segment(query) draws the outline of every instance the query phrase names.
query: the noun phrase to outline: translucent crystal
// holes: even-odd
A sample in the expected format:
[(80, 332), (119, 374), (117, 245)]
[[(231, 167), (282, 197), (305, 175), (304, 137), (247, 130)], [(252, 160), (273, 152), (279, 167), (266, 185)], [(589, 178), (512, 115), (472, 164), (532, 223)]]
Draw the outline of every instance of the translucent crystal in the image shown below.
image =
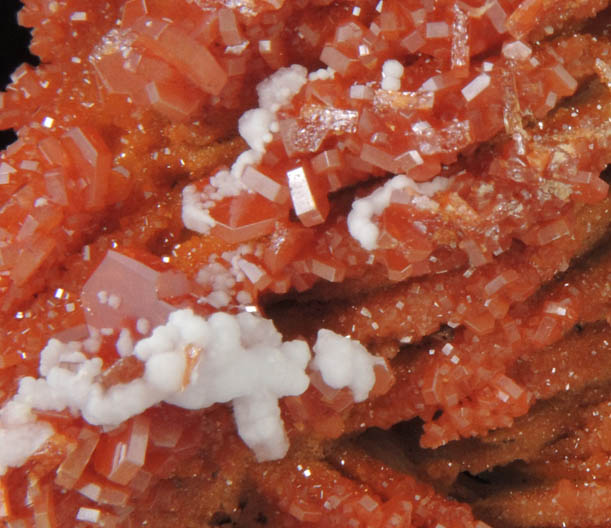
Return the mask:
[(274, 204), (259, 194), (243, 192), (236, 197), (231, 197), (218, 202), (209, 212), (216, 222), (212, 230), (214, 234), (231, 243), (238, 243), (258, 238), (272, 232), (276, 221), (281, 214)]
[(289, 118), (279, 121), (280, 136), (286, 152), (289, 157), (297, 157), (298, 154), (318, 151), (329, 130), (328, 128), (320, 127), (315, 124), (307, 124), (300, 120), (292, 118)]
[(85, 204), (86, 210), (96, 210), (101, 208), (105, 205), (109, 175), (111, 169), (112, 157), (111, 152), (99, 133), (94, 128), (83, 126), (70, 128), (63, 139), (63, 143), (80, 175), (87, 180)]
[(148, 14), (149, 11), (145, 0), (128, 0), (124, 5), (122, 11), (121, 21), (123, 28), (131, 25), (140, 18)]
[(310, 260), (309, 267), (312, 273), (330, 282), (340, 282), (344, 279), (346, 271), (346, 266), (341, 262), (331, 258), (315, 257)]
[(314, 237), (313, 231), (292, 224), (280, 223), (277, 227), (270, 239), (270, 244), (266, 247), (263, 258), (266, 267), (272, 274), (276, 274), (297, 260), (297, 256), (307, 247)]
[(326, 45), (323, 49), (320, 56), (320, 60), (329, 67), (338, 72), (344, 76), (348, 76), (353, 73), (357, 66), (358, 62), (353, 58), (349, 57), (336, 48), (330, 45)]
[(0, 480), (0, 519), (2, 519), (11, 516), (11, 507), (9, 497), (9, 493), (6, 484)]
[(88, 428), (82, 428), (79, 433), (76, 445), (72, 451), (68, 454), (57, 469), (55, 482), (60, 486), (69, 489), (73, 488), (85, 469), (98, 443), (100, 436), (98, 432)]
[(152, 107), (169, 118), (174, 121), (181, 121), (186, 119), (194, 113), (202, 102), (201, 92), (184, 84), (156, 82), (151, 82), (145, 86), (144, 90)]
[(301, 501), (297, 502), (292, 502), (288, 508), (288, 512), (299, 521), (311, 523), (318, 522), (322, 519), (322, 513), (317, 507), (313, 506)]
[(113, 482), (126, 486), (135, 476), (139, 470), (144, 464), (148, 441), (150, 421), (147, 417), (141, 415), (132, 419), (122, 432), (104, 437), (96, 450), (93, 458), (95, 470)]
[(79, 479), (74, 488), (82, 495), (99, 504), (105, 504), (115, 506), (126, 506), (130, 497), (130, 490), (109, 482), (103, 478), (90, 472), (88, 472)]
[(33, 512), (34, 524), (38, 528), (58, 528), (57, 519), (55, 513), (55, 505), (53, 495), (53, 489), (51, 484), (42, 484), (35, 481), (30, 483), (28, 490), (28, 498), (31, 503)]
[(221, 8), (218, 12), (219, 30), (223, 41), (226, 46), (233, 46), (238, 45), (243, 42), (244, 39), (241, 33), (235, 12), (233, 10), (226, 8)]
[(329, 205), (326, 184), (314, 177), (303, 167), (298, 167), (287, 172), (287, 176), (293, 207), (302, 224), (308, 227), (322, 223), (325, 219), (329, 211)]
[(338, 149), (331, 149), (322, 152), (311, 159), (311, 164), (314, 172), (319, 173), (340, 169), (342, 166), (342, 158)]
[(249, 165), (245, 169), (242, 176), (242, 180), (245, 186), (253, 192), (257, 192), (269, 200), (281, 204), (286, 202), (289, 197), (289, 191), (287, 186), (278, 182), (269, 176)]
[(219, 94), (227, 82), (228, 77), (226, 72), (206, 47), (189, 35), (177, 25), (154, 19), (141, 19), (134, 25), (139, 37), (137, 41), (147, 49), (165, 60), (188, 78), (198, 87), (208, 93), (215, 95)]
[[(141, 262), (126, 255), (110, 250), (83, 288), (81, 295), (83, 306), (88, 324), (96, 328), (111, 328), (120, 329), (125, 319), (132, 319), (145, 318), (155, 326), (165, 323), (169, 313), (173, 310), (172, 306), (160, 299), (157, 292), (158, 284), (161, 273)], [(118, 307), (100, 301), (99, 292), (105, 292), (109, 295), (114, 294), (121, 300)]]

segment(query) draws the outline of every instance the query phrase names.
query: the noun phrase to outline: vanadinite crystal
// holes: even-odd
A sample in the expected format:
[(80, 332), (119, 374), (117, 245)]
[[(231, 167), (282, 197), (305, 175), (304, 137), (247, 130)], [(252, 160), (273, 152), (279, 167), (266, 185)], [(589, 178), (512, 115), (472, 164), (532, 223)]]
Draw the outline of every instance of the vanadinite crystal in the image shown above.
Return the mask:
[[(610, 291), (608, 165), (611, 160), (611, 123), (609, 14), (604, 1), (492, 0), (434, 2), (427, 0), (25, 0), (17, 21), (32, 31), (31, 52), (40, 58), (40, 66), (20, 65), (0, 99), (0, 129), (15, 129), (18, 139), (0, 153), (0, 523), (11, 528), (258, 525), (390, 528), (414, 526), (486, 528), (467, 505), (445, 497), (445, 493), (473, 502), (476, 514), (501, 511), (505, 526), (557, 526), (557, 516), (535, 523), (529, 509), (562, 508), (569, 526), (602, 526), (611, 519), (609, 378)], [(508, 475), (528, 474), (544, 491), (519, 491), (516, 504), (472, 491), (451, 468), (471, 473), (469, 451), (498, 430), (509, 435), (550, 408), (570, 409), (558, 394), (588, 390), (575, 431), (546, 422), (560, 436), (559, 445), (494, 458), (510, 444), (473, 461), (473, 474), (516, 460), (533, 461), (533, 470), (509, 468)], [(367, 446), (367, 428), (389, 429), (420, 418), (419, 447)], [(598, 367), (565, 359), (582, 348), (565, 344), (583, 331)], [(437, 491), (406, 472), (435, 482)]]

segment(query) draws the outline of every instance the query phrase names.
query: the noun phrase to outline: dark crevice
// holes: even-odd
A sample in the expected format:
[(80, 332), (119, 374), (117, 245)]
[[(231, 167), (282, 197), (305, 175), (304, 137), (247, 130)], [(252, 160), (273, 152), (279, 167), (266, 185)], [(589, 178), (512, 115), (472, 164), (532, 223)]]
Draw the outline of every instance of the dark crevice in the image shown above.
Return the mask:
[[(11, 80), (11, 75), (17, 67), (23, 63), (27, 63), (33, 66), (37, 66), (41, 63), (38, 58), (30, 53), (29, 48), (31, 37), (31, 33), (28, 29), (21, 27), (17, 24), (17, 13), (23, 7), (22, 3), (16, 0), (1, 0), (0, 5), (0, 90), (4, 91)], [(13, 130), (0, 130), (0, 151), (17, 140), (17, 136)]]
[(8, 130), (0, 130), (0, 150), (2, 150), (17, 140), (17, 135), (14, 130), (10, 129)]
[(3, 0), (0, 4), (0, 88), (4, 89), (9, 82), (11, 73), (21, 64), (25, 62), (33, 66), (38, 66), (40, 62), (39, 58), (30, 53), (29, 48), (31, 37), (31, 33), (28, 29), (21, 27), (17, 24), (17, 13), (22, 8), (22, 3), (16, 0)]
[(212, 516), (209, 522), (210, 526), (221, 526), (226, 525), (232, 523), (231, 517), (225, 512), (221, 511), (216, 511)]

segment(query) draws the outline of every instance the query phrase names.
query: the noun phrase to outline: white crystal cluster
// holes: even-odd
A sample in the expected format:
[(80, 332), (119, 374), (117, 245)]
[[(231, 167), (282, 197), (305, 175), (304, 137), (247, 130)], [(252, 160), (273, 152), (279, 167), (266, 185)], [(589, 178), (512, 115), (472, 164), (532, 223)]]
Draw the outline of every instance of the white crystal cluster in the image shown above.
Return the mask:
[[(375, 382), (374, 367), (385, 362), (371, 355), (358, 342), (326, 330), (321, 331), (313, 348), (315, 356), (312, 362), (309, 346), (303, 341), (283, 341), (272, 322), (258, 315), (245, 312), (234, 315), (218, 312), (207, 318), (194, 314), (191, 309), (180, 309), (171, 313), (166, 324), (157, 326), (150, 335), (136, 342), (131, 351), (144, 365), (144, 375), (125, 383), (118, 383), (106, 389), (102, 384), (103, 361), (88, 351), (84, 341), (65, 343), (53, 338), (41, 352), (38, 378), (26, 377), (21, 380), (17, 394), (0, 411), (0, 473), (10, 466), (21, 466), (53, 433), (53, 427), (36, 419), (31, 411), (63, 411), (67, 409), (75, 415), (80, 415), (93, 426), (114, 427), (162, 401), (189, 409), (207, 408), (216, 403), (232, 403), (239, 435), (261, 461), (284, 457), (289, 446), (278, 402), (282, 397), (301, 395), (310, 384), (307, 368), (320, 371), (324, 381), (332, 388), (350, 387), (356, 401), (364, 401)], [(125, 356), (127, 350), (121, 343), (123, 332), (119, 332), (117, 344), (118, 356)]]

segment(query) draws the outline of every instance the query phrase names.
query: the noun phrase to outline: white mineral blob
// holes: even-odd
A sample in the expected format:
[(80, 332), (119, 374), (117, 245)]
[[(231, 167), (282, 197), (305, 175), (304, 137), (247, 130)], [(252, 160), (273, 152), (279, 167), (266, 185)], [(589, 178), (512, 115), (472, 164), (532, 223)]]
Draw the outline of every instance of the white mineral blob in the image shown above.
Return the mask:
[(320, 372), (325, 383), (332, 388), (339, 389), (347, 387), (352, 391), (354, 400), (358, 402), (366, 400), (375, 383), (375, 374), (374, 369), (376, 365), (386, 366), (384, 360), (369, 353), (359, 342), (337, 334), (327, 329), (321, 329), (318, 333), (317, 340), (313, 348), (315, 356), (311, 363), (311, 368)]
[(401, 86), (401, 79), (404, 73), (404, 67), (399, 61), (392, 59), (387, 61), (383, 64), (382, 71), (382, 76), (381, 87), (383, 90), (396, 91), (400, 90)]
[(307, 367), (320, 371), (324, 381), (332, 388), (350, 387), (357, 402), (366, 399), (375, 382), (374, 366), (385, 364), (383, 359), (372, 356), (359, 342), (322, 329), (314, 346), (315, 358), (310, 362), (310, 349), (304, 341), (284, 341), (271, 321), (253, 313), (243, 312), (236, 315), (218, 312), (207, 318), (194, 314), (191, 309), (180, 309), (171, 313), (167, 322), (154, 328), (151, 334), (135, 343), (127, 330), (112, 329), (117, 338), (117, 356), (134, 355), (144, 363), (143, 377), (104, 388), (100, 380), (103, 360), (88, 353), (83, 342), (64, 343), (52, 338), (41, 353), (38, 378), (26, 377), (20, 380), (18, 392), (0, 411), (0, 474), (10, 466), (20, 466), (47, 441), (54, 431), (51, 425), (36, 419), (32, 410), (61, 412), (66, 409), (93, 425), (112, 428), (164, 401), (188, 409), (208, 408), (216, 403), (232, 403), (239, 435), (260, 461), (283, 458), (289, 446), (278, 402), (284, 396), (298, 396), (308, 388), (310, 380), (306, 372)]
[[(145, 363), (144, 377), (104, 389), (99, 381), (102, 365), (102, 359), (84, 354), (77, 343), (65, 344), (52, 338), (41, 354), (40, 378), (25, 377), (21, 380), (18, 392), (10, 405), (22, 408), (24, 428), (0, 429), (0, 439), (5, 438), (8, 443), (0, 443), (0, 467), (20, 464), (49, 436), (52, 427), (32, 422), (28, 413), (32, 409), (55, 411), (69, 410), (94, 425), (113, 427), (163, 401), (191, 409), (205, 408), (217, 403), (233, 402), (236, 411), (235, 416), (239, 434), (261, 460), (283, 457), (289, 447), (277, 401), (285, 396), (302, 394), (310, 382), (305, 370), (310, 358), (309, 346), (303, 341), (284, 342), (272, 322), (257, 315), (245, 312), (235, 315), (218, 312), (206, 319), (188, 309), (171, 312), (167, 324), (156, 327), (150, 336), (137, 342), (132, 353)], [(12, 447), (11, 439), (27, 432), (33, 440), (18, 450)], [(187, 370), (187, 353), (197, 355), (193, 370)], [(124, 348), (125, 336), (118, 338), (117, 347)]]
[(41, 448), (54, 432), (50, 424), (43, 422), (37, 422), (29, 406), (15, 402), (8, 402), (0, 411), (0, 475), (4, 474), (8, 467), (18, 467), (24, 464), (31, 455)]
[(421, 209), (428, 209), (435, 208), (438, 204), (431, 199), (436, 193), (446, 189), (451, 179), (439, 176), (428, 182), (418, 183), (406, 175), (396, 175), (369, 195), (354, 201), (348, 217), (348, 228), (352, 237), (357, 240), (364, 249), (371, 251), (377, 248), (377, 241), (379, 234), (379, 227), (373, 219), (381, 214), (391, 204), (393, 193), (406, 191), (411, 195), (414, 206)]
[(208, 212), (215, 202), (226, 196), (235, 196), (246, 189), (241, 179), (246, 167), (250, 165), (256, 165), (261, 159), (278, 126), (276, 114), (281, 107), (287, 105), (306, 83), (308, 78), (308, 73), (305, 67), (296, 64), (289, 67), (281, 68), (257, 85), (259, 107), (245, 112), (241, 117), (238, 124), (239, 132), (250, 148), (238, 156), (229, 170), (221, 170), (211, 178), (209, 187), (202, 192), (193, 185), (186, 186), (183, 191), (182, 202), (182, 220), (187, 228), (202, 234), (207, 234), (216, 222)]

